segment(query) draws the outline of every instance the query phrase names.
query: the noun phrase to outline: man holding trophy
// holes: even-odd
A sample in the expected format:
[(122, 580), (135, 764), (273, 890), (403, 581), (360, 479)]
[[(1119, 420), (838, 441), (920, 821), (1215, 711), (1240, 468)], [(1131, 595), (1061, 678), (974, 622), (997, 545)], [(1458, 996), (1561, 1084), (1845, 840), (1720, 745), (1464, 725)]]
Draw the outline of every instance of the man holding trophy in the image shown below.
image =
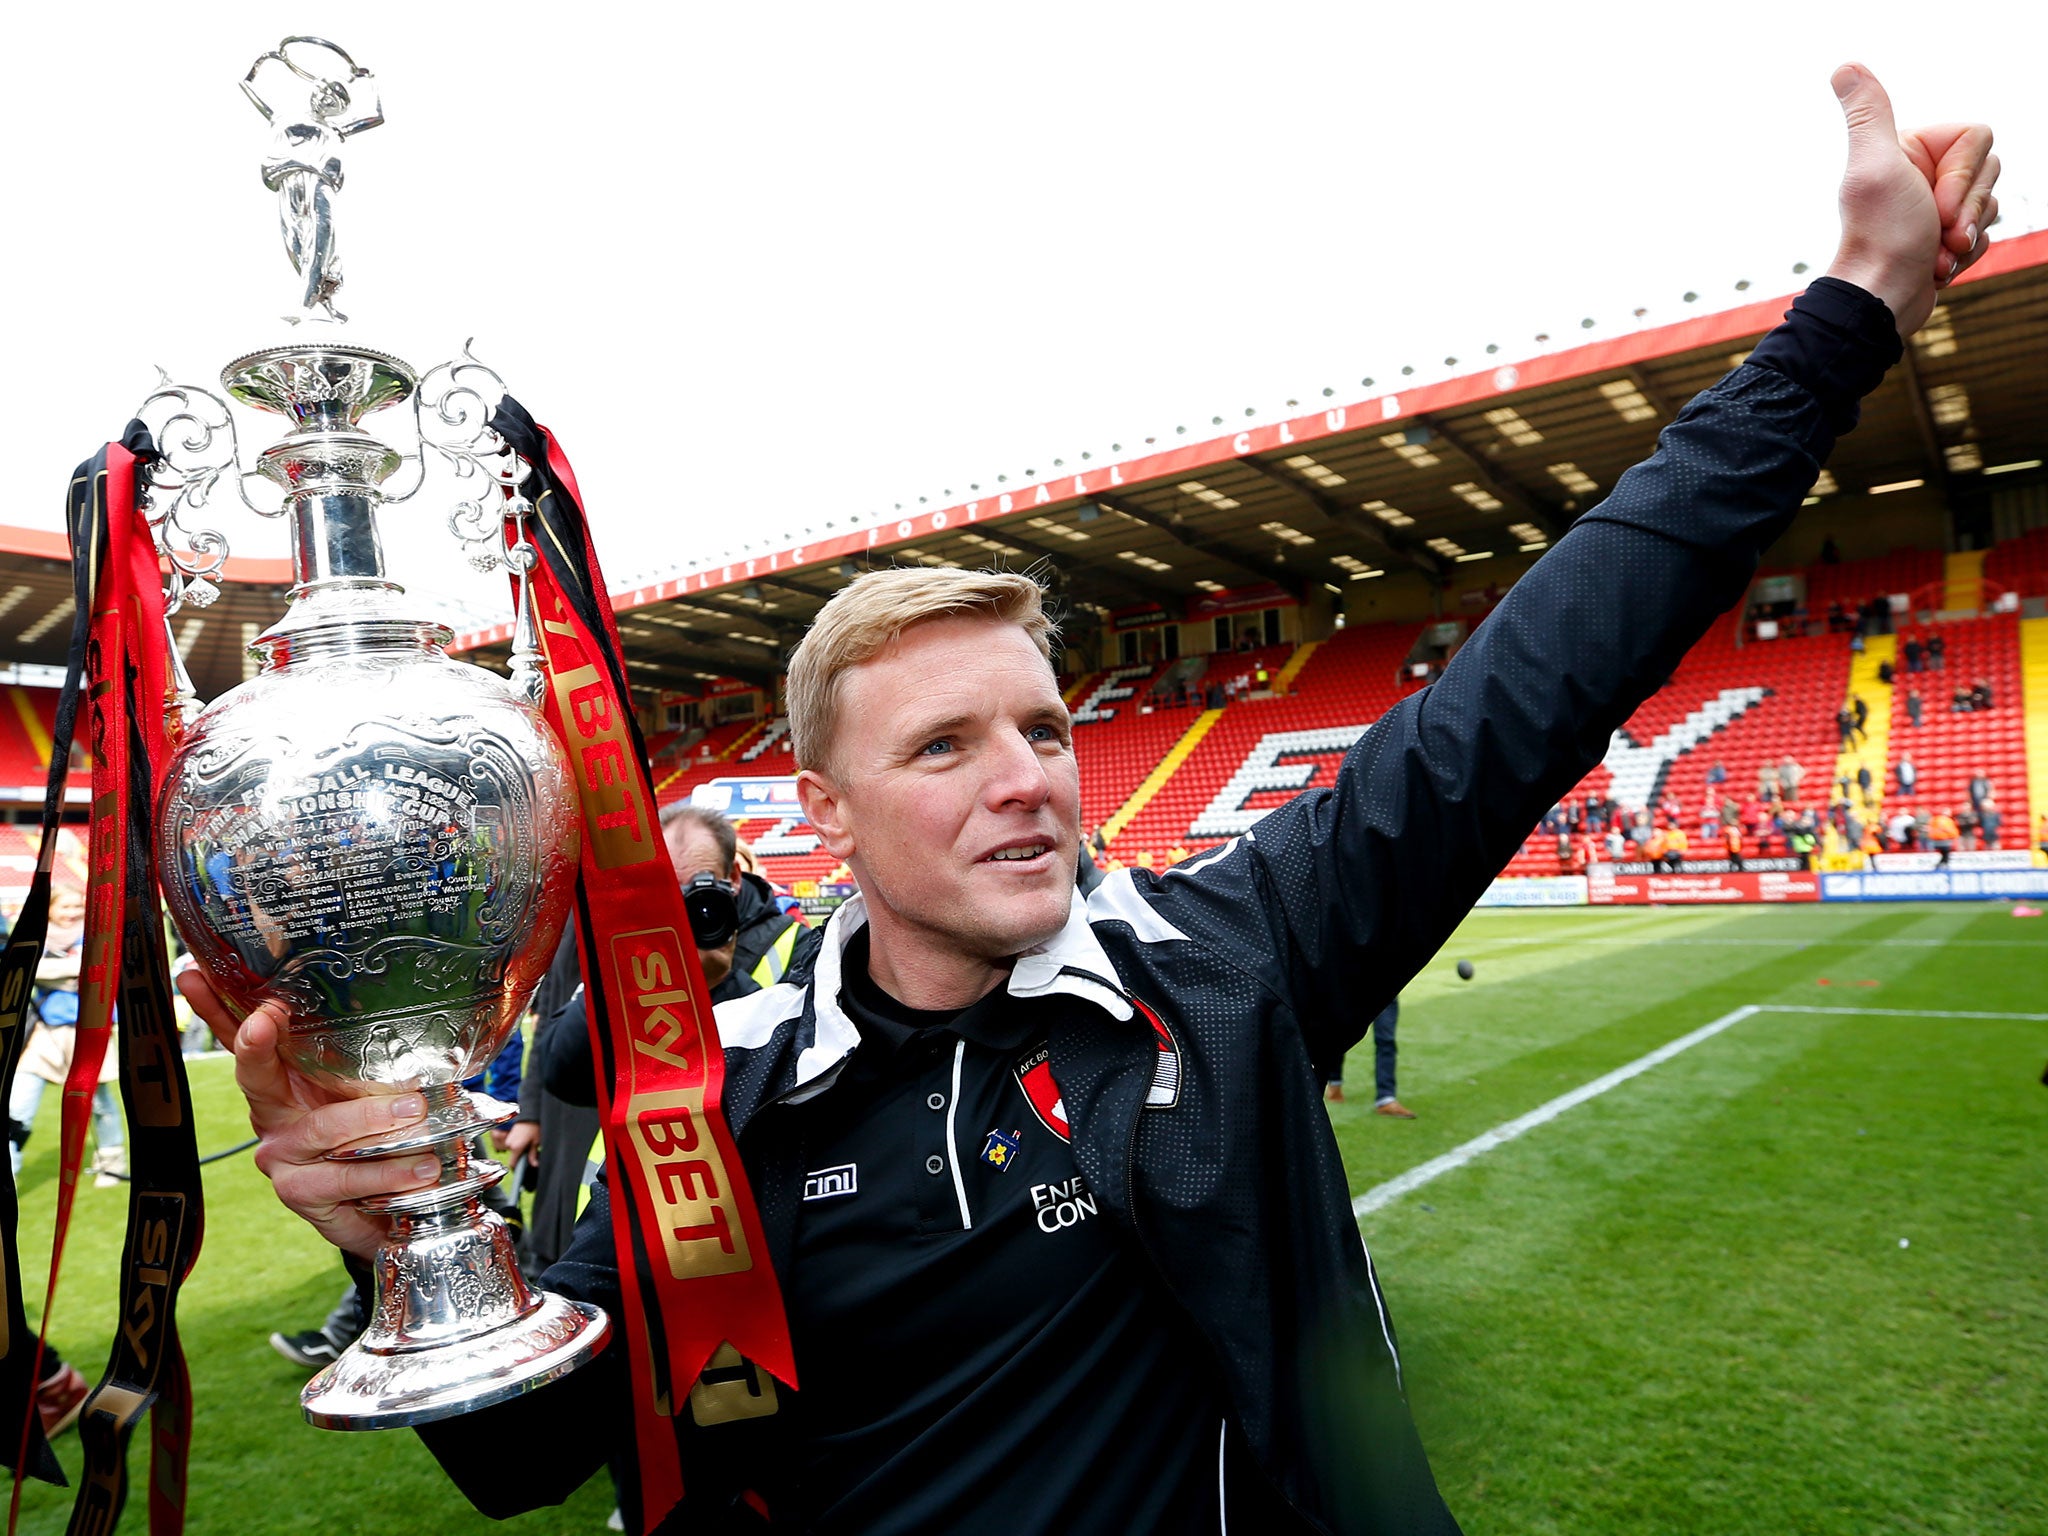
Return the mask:
[[(1018, 576), (921, 568), (862, 575), (829, 601), (790, 664), (790, 714), (804, 810), (827, 850), (853, 867), (861, 894), (835, 914), (814, 962), (718, 1011), (724, 1110), (788, 1317), (791, 1373), (725, 1346), (656, 1410), (634, 1391), (623, 1347), (467, 1414), (422, 1418), (420, 1434), (482, 1510), (498, 1516), (565, 1497), (621, 1446), (673, 1448), (684, 1503), (634, 1512), (659, 1530), (1455, 1532), (1407, 1413), (1394, 1325), (1356, 1228), (1318, 1085), (1376, 1012), (1433, 954), (1546, 810), (1601, 757), (1612, 733), (1731, 604), (1943, 287), (1986, 250), (1998, 168), (1987, 129), (1951, 125), (1899, 135), (1878, 81), (1848, 65), (1833, 77), (1850, 129), (1838, 257), (1743, 364), (1691, 403), (1638, 465), (1526, 574), (1430, 689), (1406, 699), (1357, 742), (1332, 787), (1303, 794), (1231, 844), (1157, 874), (1124, 870), (1077, 899), (1078, 775), (1036, 585)], [(421, 1092), (356, 1093), (308, 1075), (277, 1000), (238, 1017), (195, 972), (185, 994), (230, 1047), (278, 1197), (360, 1265), (389, 1262), (388, 1218), (463, 1175), (420, 1129), (457, 1111)], [(643, 1305), (608, 1213), (616, 1188), (600, 1192), (569, 1253), (542, 1281), (574, 1313), (624, 1318)], [(541, 1447), (512, 1504), (494, 1472), (506, 1443)], [(530, 463), (554, 463), (547, 443), (506, 433)]]

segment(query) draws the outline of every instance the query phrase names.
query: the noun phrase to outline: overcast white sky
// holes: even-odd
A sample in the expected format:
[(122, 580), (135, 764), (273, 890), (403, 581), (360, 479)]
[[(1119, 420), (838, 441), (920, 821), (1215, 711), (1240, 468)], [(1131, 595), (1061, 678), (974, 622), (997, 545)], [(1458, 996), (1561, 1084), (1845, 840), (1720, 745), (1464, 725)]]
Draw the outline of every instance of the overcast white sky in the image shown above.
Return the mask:
[[(57, 527), (67, 470), (123, 422), (162, 364), (177, 378), (207, 380), (235, 353), (273, 341), (296, 289), (257, 170), (268, 136), (235, 81), (287, 28), (333, 36), (378, 74), (388, 123), (351, 143), (340, 225), (355, 333), (425, 368), (471, 336), (574, 457), (613, 585), (683, 560), (911, 505), (1173, 431), (1363, 387), (1498, 344), (1507, 359), (1716, 306), (1796, 287), (1792, 264), (1831, 256), (1842, 136), (1827, 73), (1852, 56), (1880, 72), (1907, 123), (1968, 116), (1993, 122), (2005, 161), (2006, 232), (2048, 223), (2048, 23), (2038, 2), (1973, 5), (1345, 4), (728, 5), (215, 3), (202, 7), (40, 6), (7, 22), (12, 68), (0, 101), (9, 239), (3, 395), (14, 494), (0, 521)], [(395, 564), (413, 586), (497, 603), (448, 553), (437, 496), (387, 514)], [(280, 528), (229, 522), (238, 554), (282, 556)]]

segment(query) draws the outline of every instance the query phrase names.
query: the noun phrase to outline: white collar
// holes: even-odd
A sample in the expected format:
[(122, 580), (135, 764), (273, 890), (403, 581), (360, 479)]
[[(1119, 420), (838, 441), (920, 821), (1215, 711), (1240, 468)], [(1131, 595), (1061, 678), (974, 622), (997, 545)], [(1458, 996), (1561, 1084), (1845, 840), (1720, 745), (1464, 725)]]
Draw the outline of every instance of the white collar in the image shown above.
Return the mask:
[[(1024, 999), (1066, 994), (1094, 1003), (1118, 1019), (1130, 1019), (1135, 1012), (1118, 985), (1116, 971), (1089, 924), (1087, 905), (1076, 891), (1064, 926), (1050, 939), (1022, 953), (1014, 963), (1006, 989), (1011, 995)], [(857, 893), (835, 910), (827, 924), (812, 980), (815, 1026), (813, 1043), (799, 1056), (796, 1086), (800, 1089), (846, 1058), (860, 1042), (859, 1031), (842, 1006), (844, 956), (855, 935), (869, 923), (863, 895)]]

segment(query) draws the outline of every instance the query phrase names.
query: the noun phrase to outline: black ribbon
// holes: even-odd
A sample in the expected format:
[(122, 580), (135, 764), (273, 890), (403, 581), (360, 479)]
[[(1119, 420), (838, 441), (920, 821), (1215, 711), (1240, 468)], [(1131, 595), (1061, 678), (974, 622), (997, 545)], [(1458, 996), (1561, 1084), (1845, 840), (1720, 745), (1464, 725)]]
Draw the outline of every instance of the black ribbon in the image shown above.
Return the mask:
[[(153, 1536), (182, 1532), (191, 1419), (190, 1383), (176, 1324), (176, 1294), (197, 1258), (203, 1232), (203, 1190), (189, 1087), (171, 995), (164, 917), (154, 873), (154, 770), (145, 723), (165, 708), (166, 677), (145, 677), (128, 648), (116, 679), (94, 670), (95, 684), (116, 683), (118, 706), (101, 713), (102, 698), (94, 698), (94, 727), (127, 732), (129, 775), (121, 810), (127, 857), (121, 904), (122, 964), (117, 996), (120, 1087), (127, 1119), (130, 1168), (128, 1228), (122, 1263), (119, 1318), (106, 1370), (78, 1421), (86, 1460), (68, 1530), (74, 1536), (113, 1531), (126, 1502), (128, 1443), (143, 1413), (151, 1413), (152, 1448), (148, 1523)], [(138, 421), (123, 440), (141, 467), (154, 457), (154, 446)], [(83, 542), (73, 525), (73, 568), (89, 560), (103, 570), (107, 547)], [(162, 623), (153, 591), (143, 593), (141, 623)], [(132, 508), (116, 507), (112, 516), (132, 518)]]
[[(85, 668), (91, 616), (91, 569), (75, 559), (72, 566), (74, 613), (64, 681), (54, 723), (36, 872), (0, 960), (0, 1094), (9, 1104), (23, 1046), (30, 1028), (34, 980), (47, 939), (53, 865)], [(0, 1267), (4, 1267), (5, 1337), (0, 1340), (0, 1459), (17, 1474), (62, 1486), (69, 1482), (42, 1432), (35, 1402), (41, 1364), (39, 1338), (28, 1326), (23, 1301), (18, 1247), (19, 1199), (11, 1167), (0, 1173)], [(76, 544), (79, 529), (95, 518), (105, 480), (108, 453), (104, 449), (76, 469), (67, 494), (66, 522)]]

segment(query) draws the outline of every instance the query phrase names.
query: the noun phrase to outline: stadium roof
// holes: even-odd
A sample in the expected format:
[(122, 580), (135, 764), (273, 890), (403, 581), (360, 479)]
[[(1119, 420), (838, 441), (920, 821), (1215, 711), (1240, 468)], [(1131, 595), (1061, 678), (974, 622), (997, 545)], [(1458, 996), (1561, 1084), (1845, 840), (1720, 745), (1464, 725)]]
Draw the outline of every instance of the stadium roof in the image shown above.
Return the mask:
[[(785, 549), (702, 566), (656, 583), (612, 593), (639, 685), (690, 692), (715, 676), (768, 683), (821, 604), (859, 570), (895, 564), (1050, 564), (1061, 596), (1083, 616), (1158, 606), (1178, 617), (1207, 594), (1273, 585), (1298, 598), (1324, 582), (1346, 589), (1401, 571), (1445, 581), (1484, 556), (1531, 560), (1653, 447), (1656, 433), (1688, 398), (1720, 377), (1785, 310), (1787, 295), (1680, 322), (1313, 411), (1118, 462), (1061, 466), (1060, 475)], [(2000, 241), (1953, 290), (1829, 464), (1837, 495), (1924, 480), (1952, 496), (1966, 492), (2004, 465), (2048, 457), (2048, 230)], [(62, 663), (70, 587), (60, 535), (0, 527), (0, 635), (20, 623), (9, 649), (18, 661)], [(244, 624), (266, 624), (280, 611), (290, 572), (284, 562), (235, 560), (218, 603), (199, 615), (187, 660), (201, 694), (210, 698), (240, 678)], [(456, 645), (488, 663), (504, 657), (509, 624), (460, 636)], [(602, 546), (603, 508), (592, 510)]]
[[(1274, 583), (1296, 596), (1325, 581), (1347, 589), (1379, 572), (1417, 571), (1441, 581), (1484, 554), (1530, 560), (1653, 448), (1657, 432), (1689, 398), (1724, 374), (1789, 306), (1789, 294), (1533, 358), (1262, 424), (1121, 462), (1062, 467), (1061, 475), (803, 545), (695, 568), (670, 579), (612, 593), (640, 682), (685, 689), (708, 672), (761, 679), (774, 672), (824, 600), (858, 571), (881, 565), (1051, 561), (1067, 601), (1113, 611), (1159, 604), (1176, 613), (1208, 592)], [(1955, 494), (2004, 464), (2048, 457), (2048, 230), (2000, 241), (1953, 289), (1829, 464), (1839, 495), (1921, 479)], [(458, 647), (502, 656), (507, 625), (459, 637)]]

